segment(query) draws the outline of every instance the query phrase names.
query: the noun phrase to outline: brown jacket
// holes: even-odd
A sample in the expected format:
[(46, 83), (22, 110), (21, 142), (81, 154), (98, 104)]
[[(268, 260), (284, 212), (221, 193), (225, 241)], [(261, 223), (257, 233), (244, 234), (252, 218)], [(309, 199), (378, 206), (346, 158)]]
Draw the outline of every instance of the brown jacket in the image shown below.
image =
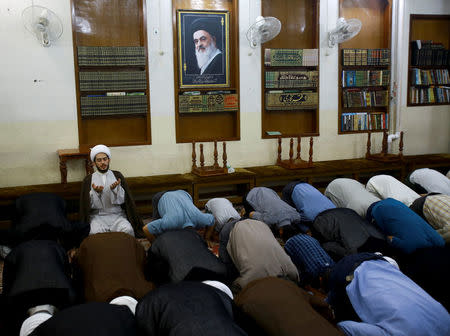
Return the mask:
[[(126, 180), (122, 174), (118, 171), (112, 171), (116, 178), (117, 179), (121, 178), (121, 185), (125, 192), (125, 202), (122, 206), (124, 209), (128, 220), (131, 224), (133, 228), (136, 237), (145, 237), (142, 230), (143, 222), (137, 211), (136, 207)], [(80, 217), (80, 220), (86, 223), (90, 223), (90, 215), (91, 211), (90, 202), (90, 197), (89, 193), (91, 189), (92, 179), (92, 173), (84, 178), (81, 189), (80, 200), (80, 209), (79, 213)]]
[(236, 305), (247, 315), (269, 336), (285, 336), (300, 335), (323, 336), (344, 335), (316, 311), (311, 307), (312, 296), (290, 281), (274, 277), (268, 277), (250, 282), (239, 294), (235, 299)]
[(120, 232), (108, 232), (91, 235), (84, 239), (75, 258), (77, 280), (83, 285), (84, 291), (84, 296), (86, 301), (93, 301), (108, 302), (117, 296), (127, 295), (138, 299), (142, 297), (155, 287), (153, 283), (146, 281), (144, 274), (145, 252), (144, 247), (133, 237), (128, 234)]

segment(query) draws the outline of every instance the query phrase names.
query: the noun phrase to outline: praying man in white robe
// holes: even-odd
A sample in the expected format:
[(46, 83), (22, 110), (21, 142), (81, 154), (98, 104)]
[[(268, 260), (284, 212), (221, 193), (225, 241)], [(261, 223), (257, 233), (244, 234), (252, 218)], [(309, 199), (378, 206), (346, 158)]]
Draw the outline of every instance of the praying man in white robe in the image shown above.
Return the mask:
[(97, 145), (91, 149), (90, 157), (97, 169), (96, 172), (86, 177), (83, 182), (80, 200), (80, 215), (81, 219), (90, 223), (90, 234), (109, 232), (124, 232), (134, 237), (137, 229), (141, 234), (142, 221), (138, 215), (127, 184), (125, 179), (121, 173), (117, 171), (113, 171), (109, 169), (111, 154), (109, 148), (103, 145)]

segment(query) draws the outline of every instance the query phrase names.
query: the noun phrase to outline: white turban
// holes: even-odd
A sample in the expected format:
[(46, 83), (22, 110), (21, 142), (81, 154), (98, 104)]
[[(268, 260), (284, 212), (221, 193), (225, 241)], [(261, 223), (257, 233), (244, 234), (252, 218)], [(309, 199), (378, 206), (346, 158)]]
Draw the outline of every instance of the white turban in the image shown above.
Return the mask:
[(211, 286), (216, 288), (220, 290), (226, 294), (233, 300), (233, 295), (229, 287), (219, 281), (207, 280), (208, 281), (203, 281), (203, 283)]
[(111, 304), (122, 305), (126, 306), (130, 309), (133, 314), (135, 314), (135, 310), (138, 302), (137, 301), (137, 300), (132, 297), (128, 296), (121, 296), (114, 299), (109, 303)]
[(92, 148), (91, 147), (90, 158), (93, 163), (95, 160), (95, 156), (100, 153), (104, 153), (109, 157), (107, 158), (111, 158), (111, 153), (108, 147), (104, 145), (101, 144), (97, 145)]
[(31, 334), (38, 326), (53, 316), (47, 312), (37, 312), (31, 316), (26, 319), (22, 324), (19, 335), (22, 336), (27, 336)]
[(387, 256), (383, 256), (383, 260), (384, 259), (387, 261), (393, 266), (400, 270), (399, 266), (396, 261), (392, 258)]

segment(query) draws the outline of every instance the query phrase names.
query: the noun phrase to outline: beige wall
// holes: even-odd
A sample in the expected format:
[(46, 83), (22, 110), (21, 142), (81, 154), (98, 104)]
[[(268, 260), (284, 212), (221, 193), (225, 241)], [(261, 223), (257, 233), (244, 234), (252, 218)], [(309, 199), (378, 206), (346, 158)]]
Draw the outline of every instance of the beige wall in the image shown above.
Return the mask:
[[(3, 69), (0, 75), (0, 90), (2, 96), (0, 103), (0, 187), (59, 182), (60, 178), (56, 150), (63, 148), (76, 148), (78, 144), (72, 46), (70, 27), (70, 10), (68, 1), (42, 0), (39, 4), (50, 8), (62, 18), (65, 30), (61, 39), (49, 48), (44, 48), (24, 29), (20, 20), (22, 9), (29, 5), (11, 0), (3, 0), (0, 5), (0, 37), (3, 53), (0, 59)], [(191, 146), (187, 144), (176, 144), (173, 89), (173, 68), (171, 12), (170, 1), (147, 0), (149, 40), (152, 136), (152, 146), (112, 147), (112, 168), (120, 170), (127, 176), (140, 176), (189, 172), (191, 163)], [(260, 93), (260, 51), (249, 47), (245, 35), (246, 29), (258, 14), (260, 1), (254, 0), (249, 4), (247, 0), (240, 0), (240, 36), (241, 140), (227, 143), (228, 161), (233, 167), (241, 167), (273, 164), (276, 158), (277, 148), (276, 140), (261, 140)], [(363, 157), (367, 135), (337, 135), (338, 76), (337, 50), (326, 50), (327, 16), (330, 29), (334, 27), (337, 16), (337, 1), (322, 1), (321, 7), (320, 40), (320, 136), (314, 139), (314, 161)], [(405, 131), (405, 154), (416, 154), (450, 152), (450, 110), (448, 106), (417, 108), (406, 108), (406, 90), (400, 96), (401, 129)], [(450, 13), (450, 0), (428, 0), (427, 13)], [(84, 175), (83, 162), (69, 162), (68, 167), (68, 181), (79, 181)], [(405, 17), (410, 13), (423, 13), (420, 1), (405, 1)], [(380, 134), (374, 137), (375, 149), (380, 150)], [(407, 65), (402, 64), (402, 82), (406, 81)], [(307, 157), (308, 145), (304, 138), (303, 156)], [(407, 51), (404, 47), (399, 49), (407, 60)], [(207, 144), (206, 152), (211, 153), (213, 145)], [(403, 43), (407, 43), (407, 31), (403, 37)], [(405, 20), (404, 28), (409, 27), (409, 21)], [(153, 34), (154, 28), (158, 28), (158, 34)]]

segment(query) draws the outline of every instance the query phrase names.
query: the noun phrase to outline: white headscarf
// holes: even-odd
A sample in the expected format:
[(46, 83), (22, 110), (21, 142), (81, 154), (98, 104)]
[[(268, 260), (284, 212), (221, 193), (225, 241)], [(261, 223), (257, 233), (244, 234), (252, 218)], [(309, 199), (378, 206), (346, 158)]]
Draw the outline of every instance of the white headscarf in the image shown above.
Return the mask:
[(111, 160), (111, 154), (110, 150), (107, 146), (101, 144), (97, 145), (92, 148), (91, 147), (90, 158), (93, 163), (95, 160), (95, 156), (100, 153), (105, 153)]
[(203, 283), (211, 286), (216, 288), (220, 290), (226, 294), (233, 300), (233, 295), (230, 289), (224, 284), (222, 282), (210, 280), (205, 280), (207, 281), (203, 281)]
[(31, 316), (26, 319), (22, 324), (19, 335), (22, 336), (27, 336), (31, 334), (38, 326), (53, 316), (47, 312), (37, 312)]
[(110, 302), (110, 304), (123, 305), (128, 307), (134, 315), (137, 304), (138, 303), (137, 300), (132, 297), (128, 296), (121, 296), (114, 299)]

